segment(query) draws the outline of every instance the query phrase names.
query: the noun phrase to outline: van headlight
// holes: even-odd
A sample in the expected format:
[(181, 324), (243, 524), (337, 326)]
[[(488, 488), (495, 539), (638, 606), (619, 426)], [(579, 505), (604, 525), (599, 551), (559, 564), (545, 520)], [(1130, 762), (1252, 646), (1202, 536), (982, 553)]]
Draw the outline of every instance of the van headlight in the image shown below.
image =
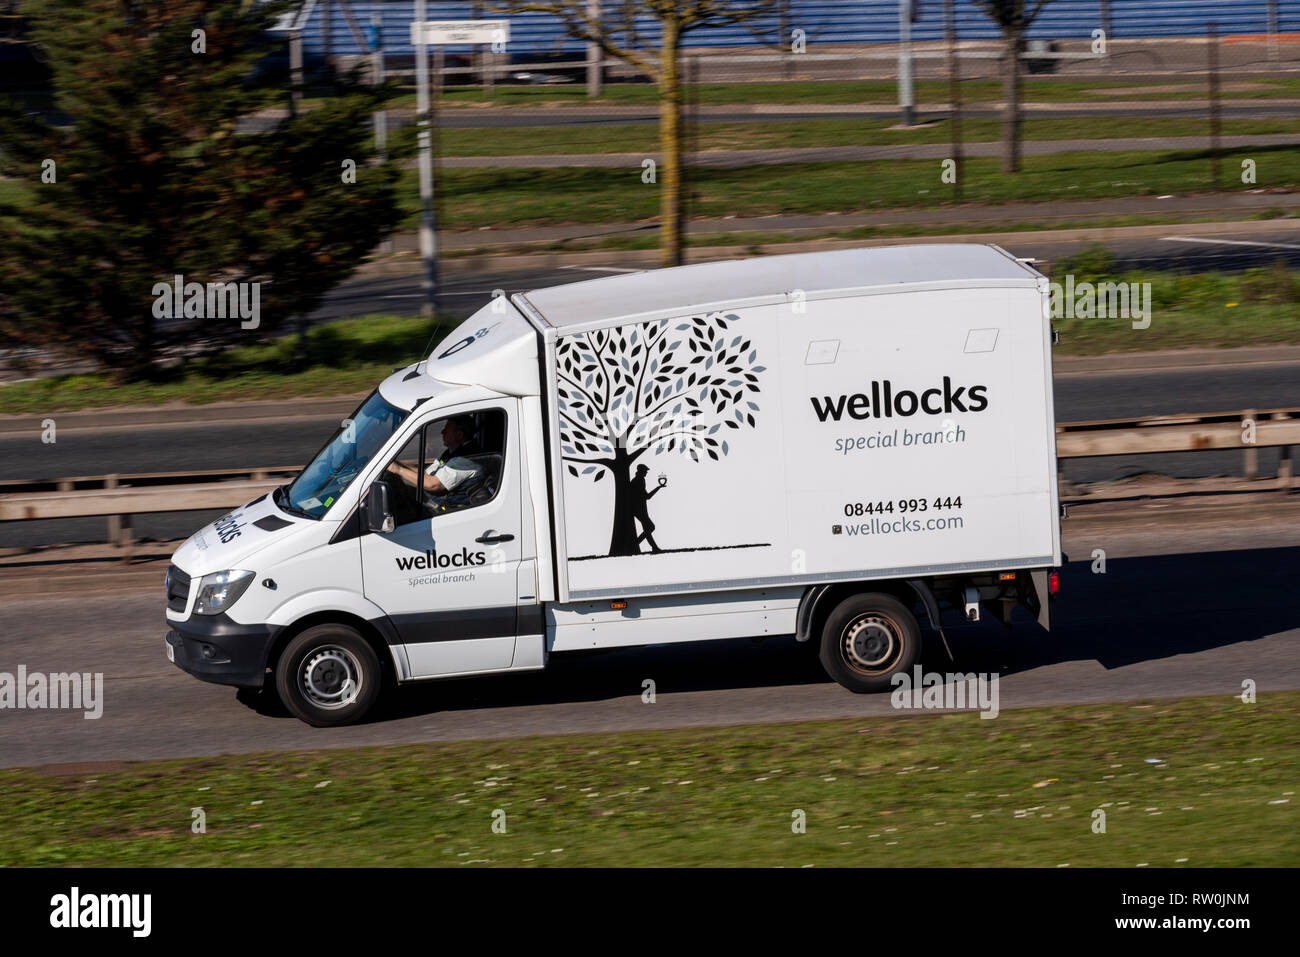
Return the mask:
[(255, 575), (254, 571), (242, 570), (227, 570), (203, 576), (199, 583), (194, 609), (194, 614), (213, 615), (226, 611), (241, 596), (251, 583)]

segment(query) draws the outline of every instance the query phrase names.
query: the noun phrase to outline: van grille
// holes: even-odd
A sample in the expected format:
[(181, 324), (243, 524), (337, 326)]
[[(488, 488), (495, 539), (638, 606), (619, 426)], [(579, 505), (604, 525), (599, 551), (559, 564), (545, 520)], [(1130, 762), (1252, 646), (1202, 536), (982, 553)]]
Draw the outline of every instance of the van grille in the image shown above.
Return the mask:
[(191, 577), (174, 565), (170, 565), (165, 579), (167, 600), (167, 606), (170, 610), (184, 611), (187, 605), (191, 581)]

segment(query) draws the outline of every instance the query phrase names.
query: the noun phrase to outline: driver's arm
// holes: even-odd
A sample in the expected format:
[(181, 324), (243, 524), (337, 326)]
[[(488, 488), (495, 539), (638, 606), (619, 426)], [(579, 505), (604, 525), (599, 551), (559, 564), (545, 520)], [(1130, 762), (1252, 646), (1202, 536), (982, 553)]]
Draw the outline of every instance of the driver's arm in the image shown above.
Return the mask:
[(415, 486), (417, 482), (417, 470), (413, 467), (394, 460), (389, 466), (388, 470), (394, 473), (409, 485)]
[[(418, 472), (416, 468), (395, 461), (389, 465), (389, 470), (397, 475), (407, 484), (413, 487), (417, 485)], [(425, 492), (436, 494), (445, 494), (448, 490), (436, 474), (434, 475), (425, 475), (421, 484)]]

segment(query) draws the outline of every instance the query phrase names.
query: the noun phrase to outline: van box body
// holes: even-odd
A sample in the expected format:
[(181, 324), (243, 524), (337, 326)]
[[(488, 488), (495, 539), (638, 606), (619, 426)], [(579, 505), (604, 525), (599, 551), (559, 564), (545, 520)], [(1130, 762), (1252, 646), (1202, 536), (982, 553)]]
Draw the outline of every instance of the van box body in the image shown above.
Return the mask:
[[(545, 295), (515, 297), (546, 333), (546, 375), (560, 596), (567, 601), (1049, 566), (1060, 563), (1049, 325), (1036, 275), (1013, 260), (998, 256), (1010, 276), (952, 282), (926, 281), (716, 303), (594, 321), (557, 305), (545, 309)], [(650, 516), (659, 553), (636, 541), (639, 507)]]

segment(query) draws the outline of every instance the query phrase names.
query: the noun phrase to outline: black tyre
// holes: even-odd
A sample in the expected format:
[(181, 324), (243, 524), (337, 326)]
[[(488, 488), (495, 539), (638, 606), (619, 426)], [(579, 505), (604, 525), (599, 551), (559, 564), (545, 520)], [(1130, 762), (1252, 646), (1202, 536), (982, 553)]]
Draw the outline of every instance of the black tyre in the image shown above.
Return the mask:
[(379, 696), (382, 677), (379, 659), (370, 645), (354, 628), (341, 624), (322, 624), (309, 628), (291, 640), (279, 660), (275, 674), (276, 688), (283, 703), (296, 716), (308, 724), (319, 727), (343, 725), (358, 721), (369, 711)]
[(894, 674), (909, 671), (918, 660), (921, 646), (920, 628), (915, 617), (903, 603), (891, 595), (880, 593), (864, 593), (844, 599), (832, 612), (824, 625), (820, 646), (820, 659), (827, 673), (842, 686), (856, 693), (875, 693), (891, 690), (891, 679)]

